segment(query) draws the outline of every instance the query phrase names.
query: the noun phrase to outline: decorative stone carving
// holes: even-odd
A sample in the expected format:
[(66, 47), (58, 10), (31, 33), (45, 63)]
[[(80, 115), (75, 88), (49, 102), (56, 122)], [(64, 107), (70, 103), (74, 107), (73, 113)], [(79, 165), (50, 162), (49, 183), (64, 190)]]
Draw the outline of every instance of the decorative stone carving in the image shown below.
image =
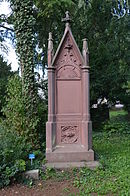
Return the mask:
[(69, 65), (63, 65), (65, 66), (61, 66), (57, 71), (57, 78), (60, 79), (77, 79), (75, 78), (80, 79), (80, 70), (76, 68), (78, 67), (70, 65)]
[(57, 61), (55, 65), (56, 65), (56, 67), (67, 65), (77, 66), (78, 69), (80, 65), (81, 67), (81, 62), (79, 60), (76, 55), (75, 50), (73, 46), (73, 43), (70, 37), (70, 34), (67, 34), (63, 45), (62, 51), (61, 51)]
[(77, 143), (78, 141), (79, 129), (77, 125), (72, 126), (74, 125), (67, 126), (69, 125), (65, 126), (61, 126), (61, 143), (69, 143), (67, 144), (71, 143), (69, 144), (73, 143)]
[(73, 47), (73, 43), (71, 39), (69, 33), (66, 37), (65, 41), (63, 45), (63, 48), (59, 56), (59, 58), (56, 63), (57, 70), (56, 73), (56, 78), (61, 79), (77, 79), (75, 78), (80, 79), (81, 77), (81, 72), (80, 67), (81, 63), (78, 59), (76, 55)]
[(71, 43), (70, 38), (71, 37), (67, 36), (67, 39), (64, 49), (67, 49), (67, 51), (69, 54), (72, 48), (73, 48), (73, 44)]

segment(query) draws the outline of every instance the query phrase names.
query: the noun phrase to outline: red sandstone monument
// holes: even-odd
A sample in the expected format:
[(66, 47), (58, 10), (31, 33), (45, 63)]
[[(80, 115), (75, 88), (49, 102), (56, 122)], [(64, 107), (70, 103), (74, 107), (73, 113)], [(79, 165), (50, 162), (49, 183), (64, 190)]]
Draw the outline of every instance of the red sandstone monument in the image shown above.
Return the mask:
[(94, 153), (92, 149), (92, 124), (90, 120), (89, 101), (89, 55), (87, 43), (86, 39), (83, 40), (83, 50), (81, 54), (73, 36), (69, 25), (70, 18), (67, 10), (65, 19), (63, 19), (66, 23), (65, 31), (61, 41), (54, 56), (52, 35), (53, 34), (49, 33), (48, 46), (48, 121), (46, 124), (46, 154), (47, 164), (53, 167), (65, 167), (70, 165), (77, 166), (81, 166), (88, 163), (94, 163)]

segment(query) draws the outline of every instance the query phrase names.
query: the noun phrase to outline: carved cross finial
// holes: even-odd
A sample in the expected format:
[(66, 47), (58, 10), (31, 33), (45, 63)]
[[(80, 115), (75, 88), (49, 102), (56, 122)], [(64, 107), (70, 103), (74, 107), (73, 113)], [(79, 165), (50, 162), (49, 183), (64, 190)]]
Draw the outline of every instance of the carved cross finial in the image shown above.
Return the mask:
[(62, 22), (65, 22), (67, 26), (71, 20), (69, 13), (69, 11), (67, 11), (66, 12), (65, 11), (66, 17), (62, 19)]

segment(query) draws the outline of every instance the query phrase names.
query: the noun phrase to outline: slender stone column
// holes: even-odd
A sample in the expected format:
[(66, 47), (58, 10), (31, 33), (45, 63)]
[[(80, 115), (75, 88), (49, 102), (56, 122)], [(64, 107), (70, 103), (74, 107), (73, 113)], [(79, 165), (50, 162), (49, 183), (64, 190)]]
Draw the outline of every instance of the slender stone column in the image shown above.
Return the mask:
[(55, 69), (53, 65), (52, 67), (52, 61), (54, 54), (53, 48), (53, 44), (52, 33), (49, 33), (48, 46), (48, 122), (53, 122), (56, 120), (54, 119), (55, 113)]
[(90, 119), (89, 99), (89, 54), (88, 50), (87, 41), (85, 38), (83, 41), (83, 50), (84, 66), (82, 68), (83, 85), (83, 120), (86, 121), (86, 120), (89, 121)]
[(51, 152), (55, 142), (54, 135), (55, 135), (54, 133), (55, 127), (54, 129), (55, 123), (55, 69), (52, 65), (52, 60), (54, 55), (53, 46), (53, 42), (52, 35), (53, 34), (49, 33), (48, 46), (48, 122), (46, 124), (46, 152)]
[(55, 72), (54, 68), (48, 68), (48, 122), (54, 122), (55, 120)]
[(82, 99), (83, 103), (83, 111), (82, 128), (83, 132), (82, 133), (82, 140), (83, 144), (87, 150), (91, 149), (92, 134), (91, 135), (92, 129), (90, 118), (90, 108), (89, 103), (90, 105), (89, 100), (89, 54), (88, 50), (87, 41), (85, 38), (83, 41), (83, 50), (82, 55), (83, 53), (84, 64), (82, 68), (82, 81), (83, 97)]

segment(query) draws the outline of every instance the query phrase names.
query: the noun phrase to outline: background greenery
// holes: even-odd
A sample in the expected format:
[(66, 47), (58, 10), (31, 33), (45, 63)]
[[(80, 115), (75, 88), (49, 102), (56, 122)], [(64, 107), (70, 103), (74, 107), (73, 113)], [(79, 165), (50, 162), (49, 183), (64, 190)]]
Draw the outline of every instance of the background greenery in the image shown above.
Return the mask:
[(97, 133), (93, 133), (93, 146), (100, 163), (100, 167), (97, 169), (93, 171), (90, 170), (85, 168), (81, 170), (80, 169), (79, 176), (74, 181), (75, 186), (79, 188), (80, 192), (80, 195), (91, 195), (92, 193), (96, 193), (101, 195), (105, 195), (109, 194), (114, 195), (129, 195), (130, 193), (130, 183), (129, 185), (130, 177), (130, 155), (129, 157), (130, 151), (130, 123), (128, 123), (127, 118), (127, 114), (123, 111), (114, 111), (110, 112), (111, 120), (110, 118), (109, 124), (104, 125), (102, 130), (100, 130), (104, 132)]
[(5, 62), (2, 56), (0, 54), (0, 113), (1, 115), (1, 110), (3, 106), (4, 104), (5, 106), (5, 98), (7, 86), (8, 81), (8, 77), (12, 75), (13, 73), (11, 71), (11, 65), (7, 65), (7, 64), (6, 60)]
[[(130, 126), (127, 115), (130, 111), (130, 73), (128, 44), (130, 39), (128, 30), (129, 24), (129, 6), (128, 1), (98, 0), (90, 0), (86, 1), (82, 0), (34, 0), (16, 0), (18, 1), (10, 0), (12, 11), (11, 17), (0, 15), (0, 42), (0, 47), (5, 48), (3, 43), (5, 37), (9, 37), (16, 42), (16, 49), (19, 60), (19, 64), (21, 71), (21, 77), (11, 72), (11, 67), (4, 60), (0, 54), (0, 108), (1, 112), (0, 129), (0, 187), (7, 185), (18, 178), (18, 174), (31, 167), (28, 161), (28, 154), (34, 152), (36, 156), (36, 160), (34, 166), (36, 168), (41, 166), (45, 150), (45, 124), (47, 120), (47, 92), (48, 86), (44, 76), (40, 79), (38, 74), (33, 70), (41, 65), (44, 73), (47, 67), (47, 46), (48, 34), (51, 30), (53, 34), (55, 52), (61, 39), (64, 29), (64, 25), (61, 21), (66, 10), (70, 10), (72, 21), (71, 26), (73, 34), (81, 51), (82, 49), (82, 39), (87, 37), (89, 46), (90, 56), (90, 79), (91, 107), (100, 98), (102, 101), (105, 97), (112, 106), (119, 99), (125, 106), (126, 111), (112, 112), (110, 114), (111, 119), (103, 123), (101, 127), (97, 127), (99, 132), (93, 134), (94, 148), (101, 165), (96, 171), (90, 171), (87, 169), (81, 169), (74, 183), (81, 191), (81, 195), (85, 195), (94, 192), (100, 194), (115, 193), (119, 195), (129, 195), (129, 159), (128, 155), (129, 151), (129, 140)], [(8, 28), (4, 22), (13, 25), (13, 28)], [(43, 93), (42, 97), (38, 94), (39, 88)], [(51, 175), (51, 170), (46, 171), (47, 176)], [(40, 48), (40, 53), (36, 50)]]
[[(82, 39), (87, 37), (89, 46), (90, 58), (90, 80), (91, 104), (96, 103), (98, 98), (104, 99), (104, 97), (110, 102), (114, 102), (117, 100), (121, 100), (128, 107), (128, 99), (130, 98), (130, 94), (128, 92), (128, 81), (130, 80), (129, 59), (128, 47), (129, 35), (128, 28), (129, 24), (128, 20), (129, 14), (127, 13), (128, 9), (128, 4), (123, 4), (123, 1), (120, 1), (120, 7), (117, 1), (107, 0), (88, 0), (90, 1), (78, 0), (73, 1), (71, 0), (67, 0), (57, 1), (53, 0), (49, 1), (35, 0), (35, 3), (38, 9), (36, 16), (36, 29), (38, 33), (38, 44), (43, 50), (41, 55), (44, 55), (43, 62), (44, 68), (46, 65), (46, 53), (48, 33), (51, 31), (53, 34), (55, 51), (63, 34), (64, 24), (61, 23), (61, 18), (63, 18), (66, 10), (70, 11), (72, 22), (71, 26), (73, 34), (81, 50), (82, 50)], [(126, 10), (126, 14), (122, 16), (124, 8)], [(114, 14), (114, 9), (116, 9), (117, 15)]]

